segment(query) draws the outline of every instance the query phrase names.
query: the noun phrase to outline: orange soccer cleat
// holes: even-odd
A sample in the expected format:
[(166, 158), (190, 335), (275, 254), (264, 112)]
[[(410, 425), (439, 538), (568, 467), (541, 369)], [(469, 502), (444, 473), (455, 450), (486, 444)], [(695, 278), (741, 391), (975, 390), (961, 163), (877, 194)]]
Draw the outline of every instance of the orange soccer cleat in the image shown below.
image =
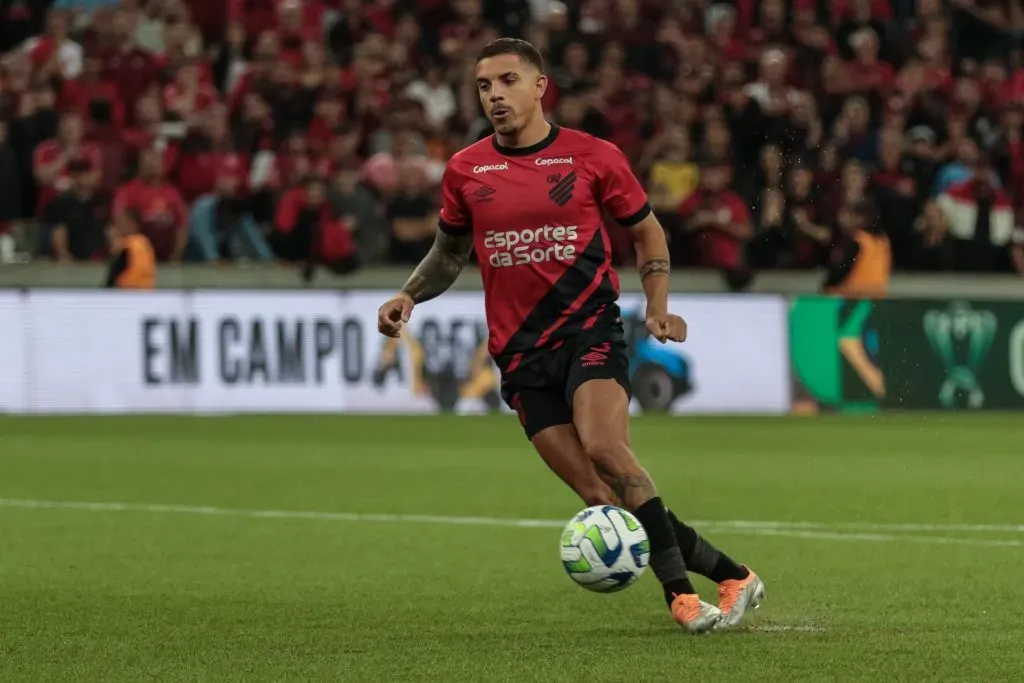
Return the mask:
[(702, 601), (698, 594), (680, 594), (675, 596), (670, 608), (674, 619), (678, 624), (691, 633), (702, 633), (714, 628), (721, 616), (719, 608)]
[(719, 596), (719, 608), (722, 615), (715, 628), (727, 628), (735, 626), (739, 623), (748, 609), (757, 609), (766, 595), (765, 586), (761, 580), (750, 568), (746, 567), (749, 573), (745, 579), (731, 579), (723, 581), (718, 584)]

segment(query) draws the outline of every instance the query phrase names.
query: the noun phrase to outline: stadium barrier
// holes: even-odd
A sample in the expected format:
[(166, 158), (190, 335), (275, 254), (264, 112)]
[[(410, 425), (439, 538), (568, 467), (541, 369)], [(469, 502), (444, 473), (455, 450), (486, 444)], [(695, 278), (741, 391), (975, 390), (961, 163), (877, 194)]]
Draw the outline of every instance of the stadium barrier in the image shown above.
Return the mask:
[[(486, 352), (486, 327), (481, 294), (456, 291), (419, 308), (401, 342), (385, 340), (376, 333), (376, 310), (387, 291), (314, 292), (290, 291), (164, 291), (141, 293), (76, 290), (0, 290), (0, 413), (233, 413), (256, 412), (469, 413), (506, 409), (499, 400), (497, 371)], [(644, 337), (638, 315), (643, 299), (637, 294), (623, 294), (622, 304), (631, 357), (635, 412), (779, 414), (787, 412), (875, 412), (885, 410), (1024, 410), (1024, 300), (898, 299), (873, 302), (814, 296), (733, 295), (672, 295), (672, 308), (686, 315), (691, 333), (686, 345), (661, 345)]]
[(842, 412), (857, 411), (930, 409), (935, 410), (1024, 410), (1024, 301), (939, 299), (851, 301), (822, 297), (797, 297), (790, 309), (791, 360), (794, 382), (794, 407), (803, 410), (825, 409)]
[[(448, 411), (469, 413), (500, 409), (497, 371), (486, 353), (486, 327), (481, 293), (454, 292), (418, 308), (401, 342), (382, 339), (376, 332), (376, 312), (388, 291), (313, 292), (289, 291), (161, 291), (144, 293), (71, 290), (0, 290), (0, 413), (186, 413), (305, 412), (424, 413)], [(672, 295), (672, 308), (685, 314), (691, 329), (686, 345), (660, 345), (642, 335), (642, 296), (628, 293), (621, 300), (625, 329), (632, 342), (630, 357), (635, 396), (632, 409), (681, 413), (785, 414), (791, 406), (787, 302), (782, 296)]]

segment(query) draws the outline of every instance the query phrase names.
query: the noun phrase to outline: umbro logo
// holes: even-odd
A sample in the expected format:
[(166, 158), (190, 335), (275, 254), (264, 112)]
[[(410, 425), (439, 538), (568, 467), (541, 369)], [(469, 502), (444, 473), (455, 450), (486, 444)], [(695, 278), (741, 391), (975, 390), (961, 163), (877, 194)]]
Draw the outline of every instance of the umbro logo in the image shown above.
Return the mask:
[(610, 343), (604, 343), (600, 345), (592, 347), (589, 353), (583, 355), (580, 359), (582, 362), (583, 367), (599, 366), (604, 365), (608, 358), (607, 354), (611, 351)]
[(549, 176), (549, 181), (554, 183), (549, 193), (549, 198), (559, 206), (565, 206), (572, 198), (574, 190), (576, 177), (576, 171), (574, 170), (562, 177), (557, 175)]
[(473, 194), (476, 198), (477, 203), (484, 202), (488, 202), (493, 201), (493, 196), (497, 191), (492, 187), (486, 185), (482, 185), (473, 192)]

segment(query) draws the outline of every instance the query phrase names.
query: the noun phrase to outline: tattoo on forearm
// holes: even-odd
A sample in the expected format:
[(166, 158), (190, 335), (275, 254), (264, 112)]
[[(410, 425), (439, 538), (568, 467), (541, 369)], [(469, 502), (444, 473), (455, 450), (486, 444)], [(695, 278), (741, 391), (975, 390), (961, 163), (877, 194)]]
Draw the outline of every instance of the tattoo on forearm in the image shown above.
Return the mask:
[(403, 287), (403, 291), (410, 295), (415, 303), (420, 303), (434, 298), (446, 291), (456, 281), (467, 262), (472, 248), (472, 233), (468, 230), (465, 235), (452, 236), (439, 230), (436, 235), (434, 243), (427, 255), (415, 269)]
[(650, 258), (641, 267), (639, 271), (640, 277), (642, 281), (653, 275), (663, 275), (668, 276), (670, 273), (670, 261), (666, 258)]
[(641, 504), (657, 495), (656, 489), (650, 477), (645, 475), (621, 475), (614, 478), (612, 485), (613, 490), (622, 502), (628, 505)]

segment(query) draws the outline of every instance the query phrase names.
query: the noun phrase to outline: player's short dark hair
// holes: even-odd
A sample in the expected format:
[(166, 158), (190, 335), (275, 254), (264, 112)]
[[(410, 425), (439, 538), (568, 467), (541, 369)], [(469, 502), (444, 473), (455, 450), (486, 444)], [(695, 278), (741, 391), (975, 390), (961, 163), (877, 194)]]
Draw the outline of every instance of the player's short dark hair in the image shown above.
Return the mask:
[(537, 48), (527, 41), (515, 38), (499, 38), (489, 43), (482, 49), (477, 58), (477, 62), (500, 55), (516, 55), (523, 61), (537, 68), (539, 72), (544, 73), (544, 60)]

